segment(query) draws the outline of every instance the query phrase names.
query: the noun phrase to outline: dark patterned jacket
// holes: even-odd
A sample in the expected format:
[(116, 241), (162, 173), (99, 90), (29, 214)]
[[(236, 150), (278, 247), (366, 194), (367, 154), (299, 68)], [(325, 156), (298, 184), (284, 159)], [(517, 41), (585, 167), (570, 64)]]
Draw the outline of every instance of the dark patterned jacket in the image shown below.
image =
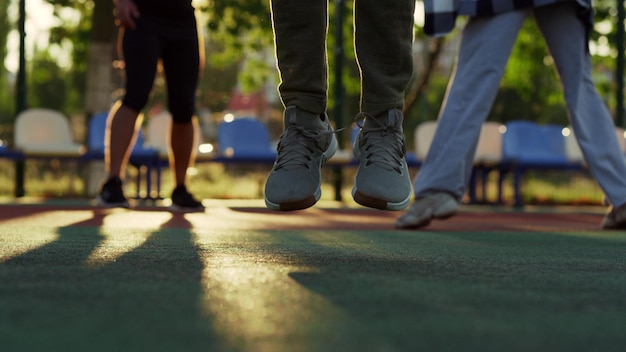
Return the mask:
[(591, 3), (592, 0), (424, 0), (425, 21), (424, 28), (426, 34), (433, 36), (439, 36), (447, 34), (454, 29), (457, 16), (465, 15), (472, 16), (487, 16), (510, 11), (536, 7), (562, 2), (571, 1), (578, 3), (580, 7), (579, 16), (590, 29), (593, 23), (593, 11)]

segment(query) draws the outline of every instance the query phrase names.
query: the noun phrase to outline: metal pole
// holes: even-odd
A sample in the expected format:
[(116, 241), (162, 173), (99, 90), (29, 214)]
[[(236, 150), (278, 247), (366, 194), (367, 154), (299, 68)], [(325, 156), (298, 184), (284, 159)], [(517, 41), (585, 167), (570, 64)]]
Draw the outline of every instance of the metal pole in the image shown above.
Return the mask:
[[(21, 112), (26, 109), (26, 72), (25, 49), (25, 38), (26, 34), (25, 30), (26, 12), (25, 8), (26, 0), (19, 0), (19, 13), (18, 26), (20, 42), (19, 55), (19, 66), (16, 81), (16, 116)], [(15, 164), (15, 196), (20, 197), (24, 196), (24, 160), (18, 160)]]
[(624, 36), (624, 27), (625, 15), (624, 0), (617, 0), (617, 29), (616, 38), (617, 42), (616, 45), (617, 49), (616, 70), (616, 124), (626, 128), (626, 122), (624, 114), (624, 81), (625, 59)]
[[(336, 130), (344, 128), (343, 114), (344, 106), (344, 90), (343, 79), (344, 57), (344, 44), (343, 31), (345, 12), (345, 0), (335, 0), (335, 26), (336, 24), (334, 56), (335, 57), (334, 78), (334, 93), (335, 97), (334, 114), (334, 119)], [(335, 201), (341, 201), (342, 197), (341, 193), (343, 181), (342, 167), (336, 167), (333, 171), (334, 176), (335, 196)], [(339, 146), (343, 146), (343, 133), (338, 133), (337, 135)]]

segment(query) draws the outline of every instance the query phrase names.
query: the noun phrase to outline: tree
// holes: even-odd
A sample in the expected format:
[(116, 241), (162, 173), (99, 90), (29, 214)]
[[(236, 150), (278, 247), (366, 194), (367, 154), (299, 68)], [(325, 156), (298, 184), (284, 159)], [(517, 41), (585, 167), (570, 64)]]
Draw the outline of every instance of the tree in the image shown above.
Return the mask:
[[(529, 18), (522, 27), (505, 71), (498, 94), (489, 118), (494, 121), (504, 122), (514, 119), (527, 119), (545, 123), (568, 124), (567, 113), (561, 86), (555, 71), (554, 64), (542, 39), (541, 34), (533, 19)], [(615, 0), (600, 0), (595, 2), (595, 25), (601, 29), (590, 32), (590, 45), (594, 67), (595, 83), (610, 109), (614, 109), (615, 78), (616, 34), (618, 29), (615, 25)], [(409, 109), (408, 113), (411, 117), (408, 122), (411, 127), (415, 120), (436, 119), (450, 71), (438, 69), (437, 62), (431, 63), (432, 68), (416, 72), (416, 77), (430, 77), (431, 82), (425, 86), (421, 86), (421, 91), (409, 93)], [(438, 50), (433, 50), (425, 61), (439, 59)], [(457, 31), (447, 36), (448, 45), (454, 42)], [(418, 29), (417, 40), (422, 40)]]
[[(61, 21), (60, 25), (51, 29), (50, 43), (60, 44), (67, 42), (72, 42), (72, 62), (71, 73), (73, 93), (73, 102), (68, 108), (90, 114), (100, 111), (108, 110), (110, 106), (115, 72), (112, 64), (115, 58), (115, 43), (116, 33), (114, 23), (113, 10), (114, 6), (112, 0), (46, 0), (55, 6), (55, 14)], [(68, 7), (80, 13), (80, 20), (76, 23), (64, 20), (62, 14)]]
[(248, 91), (252, 91), (261, 87), (268, 77), (274, 72), (268, 69), (266, 55), (268, 48), (272, 47), (272, 33), (269, 1), (263, 0), (212, 0), (205, 6), (200, 6), (200, 10), (204, 12), (208, 17), (207, 27), (210, 41), (217, 50), (208, 52), (207, 58), (210, 65), (214, 67), (226, 67), (234, 63), (241, 63), (245, 60), (248, 66), (243, 66), (239, 76), (243, 89)]
[[(0, 14), (0, 63), (2, 63), (0, 71), (0, 126), (4, 126), (12, 123), (14, 113), (12, 91), (9, 86), (7, 71), (4, 66), (4, 62), (7, 55), (7, 37), (11, 27), (7, 11), (2, 11)], [(10, 0), (0, 0), (0, 8), (7, 9), (9, 5)], [(4, 139), (4, 128), (0, 133), (0, 139)]]
[[(253, 91), (276, 79), (277, 75), (272, 58), (273, 50), (270, 8), (268, 0), (205, 0), (196, 7), (207, 17), (207, 73), (201, 82), (200, 103), (209, 105), (214, 110), (225, 107), (231, 89), (236, 84), (248, 91)], [(558, 122), (563, 122), (566, 116), (559, 83), (555, 76), (552, 63), (547, 55), (544, 42), (535, 40), (539, 33), (533, 21), (527, 21), (523, 28), (502, 81), (502, 87), (495, 104), (491, 119), (504, 121), (516, 117)], [(83, 13), (80, 24), (74, 27), (63, 24), (64, 29), (56, 32), (55, 40), (70, 40), (75, 43), (72, 73), (76, 78), (74, 84), (79, 92), (88, 91), (87, 111), (101, 110), (110, 103), (114, 73), (111, 69), (111, 63), (115, 58), (114, 45), (116, 32), (113, 27), (112, 0), (46, 0), (60, 8), (69, 6)], [(444, 41), (425, 38), (420, 28), (417, 28), (416, 39), (433, 45), (424, 45), (422, 58), (426, 65), (420, 66), (407, 97), (410, 119), (435, 118), (449, 77), (450, 69), (441, 67), (439, 61), (441, 57)], [(344, 78), (346, 93), (346, 115), (352, 115), (358, 106), (358, 70), (354, 61), (354, 52), (352, 45), (351, 1), (347, 1), (349, 14), (344, 23), (345, 63)], [(612, 11), (614, 0), (600, 0), (595, 3), (597, 23), (612, 22), (615, 16)], [(614, 25), (607, 33), (592, 33), (592, 43), (608, 45), (613, 51), (616, 29)], [(334, 47), (335, 23), (330, 21), (328, 45), (330, 65), (334, 66)], [(599, 89), (611, 105), (611, 92), (615, 89), (612, 78), (599, 83)], [(613, 68), (613, 56), (594, 57), (594, 63), (604, 67), (609, 74)], [(334, 76), (330, 75), (329, 108), (333, 106)], [(80, 74), (88, 82), (85, 90), (80, 83)], [(452, 43), (456, 32), (445, 39), (445, 43)], [(334, 2), (330, 2), (331, 19), (334, 14)]]
[(535, 22), (529, 18), (524, 24), (518, 36), (502, 80), (501, 87), (491, 112), (490, 119), (495, 121), (504, 122), (515, 119), (521, 119), (532, 120), (544, 123), (552, 123), (564, 125), (568, 124), (567, 115), (561, 85), (555, 72), (554, 63), (549, 55), (547, 47), (544, 41), (536, 38), (543, 38)]
[(115, 30), (113, 12), (114, 7), (112, 0), (94, 0), (93, 13), (91, 26), (90, 41), (91, 45), (82, 52), (86, 54), (82, 61), (85, 65), (86, 76), (84, 81), (86, 84), (85, 111), (91, 114), (101, 111), (105, 111), (109, 110), (113, 98), (114, 84), (116, 76), (115, 67), (112, 63), (114, 62), (116, 56), (115, 45), (117, 31)]
[(40, 107), (44, 107), (60, 111), (65, 111), (66, 107), (69, 82), (66, 78), (65, 72), (51, 56), (48, 50), (36, 51), (34, 56), (30, 64), (30, 73), (28, 76), (28, 100), (32, 106)]

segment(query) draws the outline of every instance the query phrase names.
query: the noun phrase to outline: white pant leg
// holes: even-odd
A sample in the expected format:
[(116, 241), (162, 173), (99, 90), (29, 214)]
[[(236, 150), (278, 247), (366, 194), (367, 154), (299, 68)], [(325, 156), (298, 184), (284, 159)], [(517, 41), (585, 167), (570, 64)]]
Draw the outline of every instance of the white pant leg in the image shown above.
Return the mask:
[(437, 130), (425, 161), (414, 183), (414, 192), (417, 197), (436, 191), (445, 191), (451, 193), (460, 201), (464, 195), (471, 173), (475, 151), (482, 125), (488, 116), (499, 88), (502, 75), (521, 26), (529, 13), (525, 11), (514, 11), (491, 17), (471, 18), (463, 31), (457, 63), (440, 113)]
[(554, 5), (537, 8), (533, 10), (535, 17), (553, 57), (563, 86), (565, 98), (570, 115), (570, 119), (579, 144), (591, 173), (612, 203), (619, 206), (626, 203), (626, 164), (616, 136), (614, 123), (605, 105), (599, 96), (593, 82), (591, 75), (591, 60), (587, 48), (585, 26), (576, 16), (577, 7), (575, 3), (560, 3)]

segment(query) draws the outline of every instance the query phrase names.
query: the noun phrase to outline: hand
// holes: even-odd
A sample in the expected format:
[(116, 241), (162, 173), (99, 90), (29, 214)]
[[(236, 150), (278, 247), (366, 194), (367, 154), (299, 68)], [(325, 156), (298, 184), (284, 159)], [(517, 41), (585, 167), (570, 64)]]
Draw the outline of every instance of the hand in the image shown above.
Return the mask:
[(135, 29), (136, 25), (135, 23), (135, 19), (140, 17), (140, 14), (135, 3), (131, 0), (119, 0), (115, 2), (116, 7), (115, 8), (116, 24), (129, 29)]

